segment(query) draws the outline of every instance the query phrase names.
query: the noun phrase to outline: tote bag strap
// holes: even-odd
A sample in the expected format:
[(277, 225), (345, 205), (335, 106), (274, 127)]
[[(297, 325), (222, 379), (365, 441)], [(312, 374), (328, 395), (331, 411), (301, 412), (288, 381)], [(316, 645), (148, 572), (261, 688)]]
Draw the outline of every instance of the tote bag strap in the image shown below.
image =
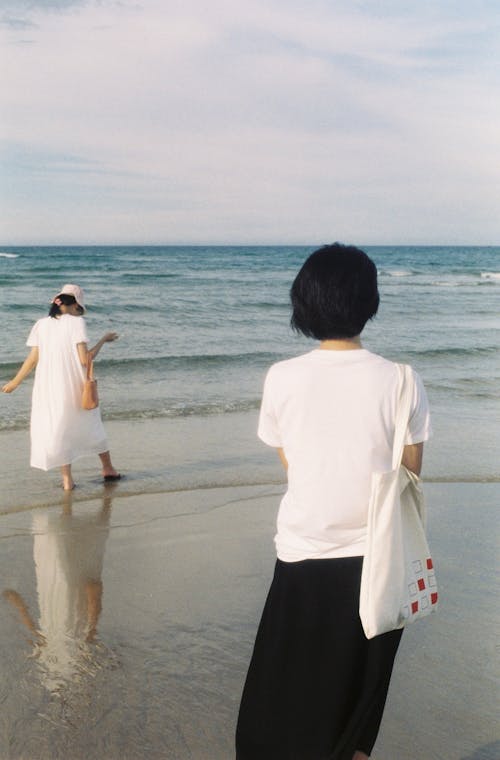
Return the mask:
[(398, 401), (393, 449), (393, 469), (399, 468), (403, 454), (404, 444), (410, 416), (414, 388), (414, 384), (412, 371), (410, 365), (397, 364), (399, 379), (399, 386)]

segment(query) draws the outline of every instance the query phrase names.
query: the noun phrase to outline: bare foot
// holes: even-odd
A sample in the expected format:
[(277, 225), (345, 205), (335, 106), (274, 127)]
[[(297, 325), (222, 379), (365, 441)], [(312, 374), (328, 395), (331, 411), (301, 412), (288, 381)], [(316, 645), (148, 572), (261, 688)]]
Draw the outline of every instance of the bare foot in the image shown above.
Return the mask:
[(102, 474), (104, 479), (109, 481), (116, 480), (120, 479), (120, 475), (113, 466), (111, 460), (110, 452), (109, 451), (98, 454), (101, 460), (102, 466)]
[(112, 467), (110, 468), (103, 468), (102, 473), (103, 477), (113, 478), (117, 478), (119, 477), (119, 473)]
[(62, 486), (65, 491), (70, 491), (75, 488), (75, 484), (72, 475), (71, 464), (61, 466)]

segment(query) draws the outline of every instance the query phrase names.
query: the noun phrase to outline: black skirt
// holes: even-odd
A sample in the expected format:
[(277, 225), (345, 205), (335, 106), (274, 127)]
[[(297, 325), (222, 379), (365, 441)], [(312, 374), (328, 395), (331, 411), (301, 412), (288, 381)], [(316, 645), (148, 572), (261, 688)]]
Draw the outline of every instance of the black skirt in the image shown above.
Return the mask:
[(273, 580), (260, 623), (240, 707), (236, 736), (236, 760), (351, 760), (355, 751), (360, 750), (369, 755), (375, 742), (382, 717), (394, 661), (402, 631), (393, 631), (369, 640), (365, 637), (359, 616), (359, 596), (362, 556), (337, 559), (312, 560), (290, 563), (277, 561)]

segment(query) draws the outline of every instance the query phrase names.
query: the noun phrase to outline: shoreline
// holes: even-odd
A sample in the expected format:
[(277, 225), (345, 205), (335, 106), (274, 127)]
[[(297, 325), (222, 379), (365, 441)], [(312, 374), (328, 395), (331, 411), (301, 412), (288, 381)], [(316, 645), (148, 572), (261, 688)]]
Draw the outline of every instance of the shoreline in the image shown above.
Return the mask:
[[(284, 493), (286, 486), (286, 480), (267, 480), (261, 479), (247, 482), (241, 481), (235, 482), (189, 485), (173, 488), (164, 487), (145, 489), (119, 490), (127, 481), (126, 474), (121, 482), (105, 484), (95, 480), (95, 491), (75, 490), (71, 492), (71, 500), (73, 504), (83, 505), (105, 498), (112, 498), (116, 500), (164, 495), (169, 497), (189, 493), (206, 492), (245, 488), (270, 488), (277, 489), (276, 494), (281, 497)], [(69, 493), (49, 487), (45, 501), (34, 504), (23, 504), (7, 509), (0, 508), (0, 519), (4, 516), (25, 513), (30, 511), (54, 508), (66, 505)], [(500, 478), (482, 479), (459, 479), (435, 478), (431, 479), (421, 478), (424, 487), (433, 485), (466, 486), (494, 486), (500, 484)]]
[[(138, 421), (104, 421), (115, 468), (125, 476), (113, 490), (118, 498), (146, 494), (169, 494), (208, 488), (248, 486), (268, 486), (285, 487), (285, 479), (281, 465), (275, 452), (261, 442), (256, 435), (258, 410), (207, 417), (190, 417), (171, 419), (156, 418)], [(2, 489), (0, 496), (0, 515), (60, 503), (64, 496), (60, 486), (59, 470), (45, 472), (29, 467), (29, 431), (0, 431), (0, 446), (3, 452)], [(468, 452), (452, 452), (440, 451), (432, 438), (425, 450), (422, 478), (425, 485), (466, 483), (475, 484), (500, 483), (497, 465), (486, 463), (483, 470), (473, 469), (474, 461), (464, 462)], [(78, 459), (73, 466), (76, 487), (74, 501), (87, 502), (108, 492), (109, 485), (104, 488), (97, 456)]]

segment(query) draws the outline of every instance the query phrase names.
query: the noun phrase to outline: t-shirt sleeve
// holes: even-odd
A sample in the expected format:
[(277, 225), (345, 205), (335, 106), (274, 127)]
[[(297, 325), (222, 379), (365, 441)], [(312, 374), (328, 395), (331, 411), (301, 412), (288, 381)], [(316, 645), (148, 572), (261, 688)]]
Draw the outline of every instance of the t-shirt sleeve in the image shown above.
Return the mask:
[(273, 378), (272, 367), (268, 373), (265, 380), (260, 412), (258, 428), (258, 435), (261, 440), (268, 445), (277, 448), (282, 446), (282, 442), (275, 410), (274, 397)]
[(72, 323), (71, 321), (72, 331), (72, 339), (76, 344), (81, 343), (87, 343), (88, 339), (85, 321), (83, 317), (72, 317)]
[(405, 441), (405, 445), (420, 443), (429, 439), (432, 434), (432, 429), (430, 417), (428, 398), (420, 376), (413, 370), (414, 384), (414, 393), (412, 401), (412, 409)]
[(26, 344), (29, 347), (37, 347), (39, 344), (39, 322), (37, 321), (32, 328), (27, 339)]

